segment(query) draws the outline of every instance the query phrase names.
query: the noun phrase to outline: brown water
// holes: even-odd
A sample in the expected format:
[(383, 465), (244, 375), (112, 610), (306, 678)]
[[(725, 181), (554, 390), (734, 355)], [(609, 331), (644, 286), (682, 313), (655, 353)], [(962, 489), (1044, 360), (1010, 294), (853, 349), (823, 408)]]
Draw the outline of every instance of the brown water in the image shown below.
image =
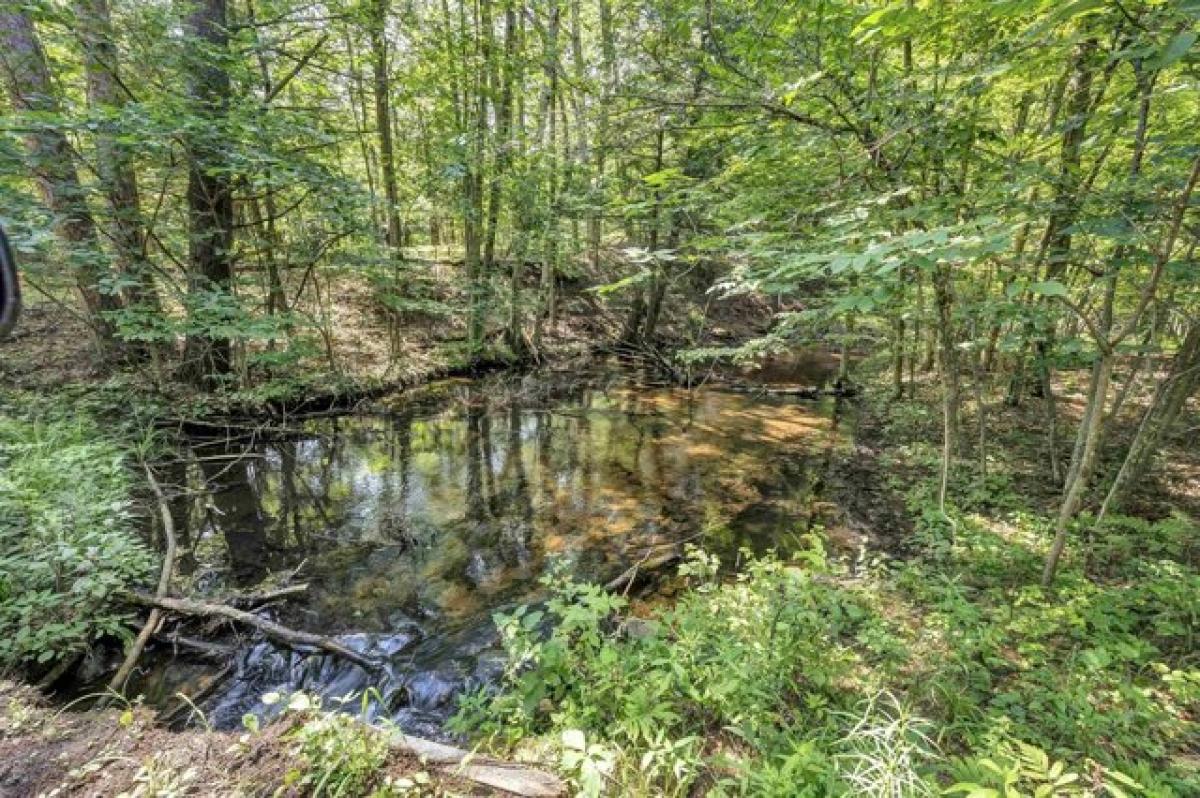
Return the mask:
[[(822, 511), (820, 484), (832, 452), (846, 442), (833, 402), (808, 403), (767, 396), (636, 386), (624, 376), (560, 376), (441, 384), (418, 399), (399, 397), (379, 403), (372, 414), (311, 420), (282, 434), (238, 440), (197, 440), (175, 477), (193, 489), (173, 507), (183, 553), (179, 571), (191, 588), (215, 594), (276, 584), (285, 574), (311, 585), (307, 596), (274, 610), (281, 622), (337, 638), (386, 662), (385, 672), (372, 675), (327, 656), (290, 651), (262, 642), (245, 645), (202, 708), (216, 726), (234, 725), (245, 712), (262, 712), (260, 696), (271, 690), (305, 689), (333, 697), (377, 688), (377, 710), (419, 733), (436, 734), (460, 690), (492, 680), (499, 669), (491, 613), (542, 597), (538, 578), (556, 561), (584, 580), (605, 581), (648, 556), (679, 551), (685, 541), (703, 545), (733, 563), (740, 548), (786, 550)], [(192, 695), (215, 677), (220, 667), (161, 647), (138, 688), (162, 705), (179, 689)]]

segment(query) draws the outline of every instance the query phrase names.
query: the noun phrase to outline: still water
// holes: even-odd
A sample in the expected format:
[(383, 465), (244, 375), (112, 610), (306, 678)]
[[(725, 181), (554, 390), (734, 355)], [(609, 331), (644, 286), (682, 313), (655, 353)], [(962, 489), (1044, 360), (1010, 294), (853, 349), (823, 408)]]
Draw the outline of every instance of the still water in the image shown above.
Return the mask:
[(807, 525), (823, 519), (822, 482), (826, 465), (846, 440), (836, 401), (804, 402), (776, 396), (643, 386), (622, 375), (545, 376), (441, 383), (420, 393), (376, 402), (369, 413), (318, 419), (246, 437), (195, 440), (173, 477), (191, 488), (172, 506), (182, 552), (176, 581), (214, 597), (276, 586), (285, 578), (310, 585), (306, 595), (268, 610), (280, 622), (337, 639), (386, 663), (375, 675), (327, 655), (295, 652), (250, 637), (227, 668), (160, 644), (136, 688), (160, 705), (170, 705), (175, 692), (208, 692), (200, 708), (217, 727), (236, 726), (246, 712), (262, 713), (264, 692), (302, 689), (331, 697), (377, 690), (374, 710), (415, 733), (437, 737), (460, 691), (494, 680), (501, 666), (491, 614), (543, 597), (539, 579), (551, 566), (567, 568), (580, 579), (604, 582), (648, 557), (680, 551), (686, 541), (705, 546), (733, 564), (740, 550), (786, 549)]

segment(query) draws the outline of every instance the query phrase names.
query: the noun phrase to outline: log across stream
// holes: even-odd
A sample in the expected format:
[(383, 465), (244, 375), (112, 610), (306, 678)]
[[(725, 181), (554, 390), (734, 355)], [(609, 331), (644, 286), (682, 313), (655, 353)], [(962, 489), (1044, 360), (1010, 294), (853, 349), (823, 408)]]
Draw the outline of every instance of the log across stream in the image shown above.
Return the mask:
[(831, 397), (809, 402), (790, 396), (640, 386), (624, 374), (571, 374), (447, 381), (412, 395), (382, 398), (365, 413), (272, 423), (268, 435), (237, 428), (228, 435), (196, 437), (176, 463), (158, 469), (163, 484), (173, 486), (170, 509), (178, 545), (175, 585), (197, 601), (240, 593), (265, 595), (287, 583), (308, 585), (253, 610), (260, 618), (327, 638), (378, 667), (364, 668), (330, 649), (289, 647), (226, 614), (155, 636), (128, 687), (162, 708), (176, 707), (178, 692), (196, 697), (208, 721), (218, 727), (237, 726), (245, 713), (268, 713), (260, 698), (270, 691), (306, 690), (332, 698), (374, 690), (372, 712), (389, 717), (411, 734), (439, 739), (459, 693), (496, 680), (502, 666), (492, 615), (545, 597), (539, 579), (555, 564), (586, 580), (627, 588), (658, 565), (664, 574), (688, 542), (703, 545), (732, 563), (740, 550), (787, 549), (810, 523), (830, 524), (829, 503), (821, 494), (829, 464), (849, 448), (849, 405)]

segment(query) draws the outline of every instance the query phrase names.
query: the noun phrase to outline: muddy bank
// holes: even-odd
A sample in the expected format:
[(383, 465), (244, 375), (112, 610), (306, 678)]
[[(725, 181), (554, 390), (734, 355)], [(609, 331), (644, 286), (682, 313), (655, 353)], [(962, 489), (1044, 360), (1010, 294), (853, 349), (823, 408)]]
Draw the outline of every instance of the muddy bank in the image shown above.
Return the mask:
[[(97, 798), (125, 794), (138, 795), (285, 796), (307, 794), (303, 788), (288, 785), (304, 765), (289, 734), (295, 722), (273, 724), (254, 734), (214, 731), (202, 728), (173, 733), (159, 725), (153, 712), (143, 707), (117, 708), (100, 711), (74, 712), (47, 705), (45, 698), (31, 688), (0, 680), (0, 798), (24, 798), (37, 795), (74, 796)], [(509, 795), (448, 774), (412, 755), (394, 750), (376, 780), (408, 778), (425, 781), (432, 792), (472, 796)]]

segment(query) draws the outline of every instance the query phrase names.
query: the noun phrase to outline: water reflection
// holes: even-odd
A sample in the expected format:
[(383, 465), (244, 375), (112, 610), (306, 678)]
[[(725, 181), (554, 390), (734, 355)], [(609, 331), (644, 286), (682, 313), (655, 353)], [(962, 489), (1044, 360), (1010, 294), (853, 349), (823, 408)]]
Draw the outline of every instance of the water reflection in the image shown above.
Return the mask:
[[(211, 697), (204, 710), (216, 725), (236, 724), (266, 690), (304, 688), (335, 696), (376, 686), (388, 713), (421, 732), (432, 733), (463, 686), (491, 678), (497, 666), (490, 616), (494, 610), (537, 597), (537, 579), (554, 559), (584, 578), (605, 581), (651, 551), (692, 539), (730, 555), (743, 545), (760, 550), (779, 544), (810, 512), (822, 451), (840, 444), (830, 407), (713, 391), (646, 390), (620, 383), (577, 384), (562, 390), (509, 391), (496, 384), (455, 385), (430, 405), (397, 404), (385, 414), (310, 421), (300, 433), (267, 442), (198, 441), (184, 477), (194, 490), (173, 508), (184, 551), (181, 568), (202, 590), (245, 589), (293, 571), (312, 586), (306, 600), (279, 610), (284, 622), (340, 638), (389, 662), (388, 673), (373, 678), (345, 663), (261, 644), (239, 654), (234, 673)], [(195, 689), (212, 671), (178, 661), (152, 672), (141, 687), (152, 698)]]

